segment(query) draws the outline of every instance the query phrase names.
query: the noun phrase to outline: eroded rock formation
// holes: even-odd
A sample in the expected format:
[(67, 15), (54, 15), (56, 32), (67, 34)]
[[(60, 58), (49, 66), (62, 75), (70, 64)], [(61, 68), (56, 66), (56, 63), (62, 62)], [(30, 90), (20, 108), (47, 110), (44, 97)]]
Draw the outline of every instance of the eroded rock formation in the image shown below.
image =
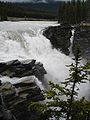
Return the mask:
[(46, 70), (44, 68), (42, 63), (38, 62), (35, 61), (37, 60), (28, 60), (24, 61), (14, 60), (12, 61), (0, 63), (0, 74), (3, 76), (8, 76), (12, 78), (13, 77), (17, 77), (22, 78), (20, 77), (35, 75), (39, 80), (43, 80), (44, 74), (46, 74)]
[(37, 84), (37, 80), (43, 82), (44, 78), (44, 76), (46, 73), (46, 71), (43, 66), (44, 65), (39, 62), (36, 62), (36, 60), (28, 60), (24, 61), (14, 60), (12, 61), (0, 63), (0, 75), (3, 76), (7, 76), (12, 78), (15, 77), (20, 78), (20, 81), (19, 79), (18, 83), (12, 85), (10, 82), (2, 83), (2, 85), (0, 81), (0, 120), (37, 120), (37, 117), (38, 115), (36, 111), (33, 111), (28, 109), (30, 102), (35, 101), (39, 101), (44, 100), (44, 96), (41, 94), (41, 90), (39, 86)]
[(37, 113), (34, 111), (30, 111), (28, 108), (31, 101), (37, 101), (44, 100), (44, 98), (42, 94), (41, 95), (41, 91), (40, 89), (35, 82), (35, 79), (32, 79), (32, 76), (30, 79), (22, 81), (22, 82), (12, 85), (12, 84), (8, 82), (4, 83), (0, 86), (0, 116), (2, 120), (14, 120), (13, 116), (17, 120), (32, 120), (36, 119)]
[(45, 36), (49, 39), (53, 47), (57, 49), (60, 49), (64, 54), (69, 55), (70, 40), (71, 35), (72, 35), (71, 31), (72, 27), (71, 26), (66, 24), (63, 24), (59, 26), (53, 26), (46, 29), (43, 34)]

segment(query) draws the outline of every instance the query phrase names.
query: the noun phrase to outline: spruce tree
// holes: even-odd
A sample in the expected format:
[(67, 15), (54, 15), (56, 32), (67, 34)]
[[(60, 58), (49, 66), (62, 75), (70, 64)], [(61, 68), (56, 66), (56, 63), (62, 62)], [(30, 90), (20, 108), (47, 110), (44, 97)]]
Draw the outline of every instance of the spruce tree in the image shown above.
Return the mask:
[(65, 120), (69, 120), (71, 116), (72, 106), (74, 100), (74, 96), (77, 95), (77, 91), (76, 93), (75, 89), (78, 83), (79, 84), (84, 83), (86, 79), (87, 80), (88, 80), (87, 77), (87, 73), (84, 69), (83, 70), (84, 66), (81, 66), (80, 63), (81, 58), (80, 55), (81, 57), (80, 53), (80, 49), (78, 47), (75, 53), (75, 58), (73, 59), (75, 62), (75, 64), (72, 64), (68, 67), (70, 67), (70, 79), (69, 77), (65, 84), (70, 86), (70, 88), (71, 92), (69, 98), (70, 96), (69, 101), (69, 105), (67, 115), (67, 119)]
[(78, 97), (78, 93), (79, 87), (77, 90), (77, 85), (83, 83), (84, 83), (88, 80), (89, 80), (87, 75), (88, 75), (87, 69), (89, 69), (90, 65), (86, 64), (87, 65), (80, 65), (80, 61), (81, 59), (80, 54), (80, 50), (81, 49), (77, 48), (75, 55), (74, 61), (75, 62), (70, 65), (66, 66), (70, 68), (70, 72), (69, 76), (71, 76), (63, 82), (59, 85), (60, 84), (55, 84), (51, 82), (49, 82), (50, 88), (49, 90), (43, 91), (43, 95), (44, 95), (46, 99), (45, 104), (41, 104), (37, 102), (31, 102), (30, 105), (30, 109), (37, 110), (39, 114), (37, 120), (49, 120), (50, 117), (51, 119), (55, 118), (55, 120), (59, 120), (63, 118), (65, 118), (67, 120), (89, 120), (86, 118), (90, 118), (90, 102), (85, 100), (84, 98), (80, 99), (80, 100), (75, 98)]
[(90, 0), (86, 0), (87, 8), (88, 16), (89, 21), (90, 19)]

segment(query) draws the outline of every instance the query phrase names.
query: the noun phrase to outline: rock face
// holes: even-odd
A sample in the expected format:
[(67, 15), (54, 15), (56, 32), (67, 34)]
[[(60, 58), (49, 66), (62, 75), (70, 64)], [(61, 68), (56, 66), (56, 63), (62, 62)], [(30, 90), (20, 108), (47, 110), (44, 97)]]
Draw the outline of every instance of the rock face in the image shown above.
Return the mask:
[[(35, 101), (39, 101), (44, 100), (44, 96), (41, 94), (41, 90), (36, 83), (37, 83), (37, 80), (43, 81), (44, 80), (44, 76), (46, 73), (46, 71), (43, 66), (44, 65), (39, 62), (36, 62), (36, 60), (28, 60), (24, 61), (14, 60), (12, 61), (0, 63), (0, 75), (3, 76), (7, 76), (12, 78), (15, 77), (21, 78), (20, 79), (19, 83), (12, 85), (12, 84), (8, 82), (1, 84), (1, 81), (0, 84), (0, 120), (37, 120), (37, 117), (38, 115), (36, 111), (28, 110), (28, 105), (29, 107), (30, 102)], [(21, 81), (23, 82), (20, 82)]]
[(31, 101), (37, 101), (44, 100), (44, 98), (39, 87), (36, 84), (34, 80), (30, 79), (29, 79), (13, 85), (11, 83), (7, 82), (8, 83), (3, 83), (0, 87), (0, 94), (1, 92), (0, 97), (0, 120), (36, 120), (37, 113), (34, 111), (32, 111), (28, 110), (28, 107)]
[(81, 52), (81, 56), (86, 59), (90, 60), (90, 25), (88, 25), (84, 24), (86, 25), (81, 25), (77, 27), (75, 32), (73, 46), (73, 51), (75, 54), (75, 47), (76, 45), (80, 45)]
[(21, 77), (34, 75), (35, 76), (40, 80), (43, 80), (44, 76), (45, 73), (46, 75), (46, 72), (43, 66), (44, 65), (39, 62), (37, 64), (36, 60), (29, 60), (20, 62), (19, 60), (12, 60), (14, 61), (10, 61), (5, 63), (3, 62), (4, 63), (0, 63), (0, 74), (3, 76), (8, 76), (12, 78), (13, 77), (20, 77), (21, 79)]
[(64, 24), (63, 24), (60, 26), (50, 27), (44, 31), (43, 35), (47, 37), (49, 40), (50, 38), (50, 41), (53, 47), (57, 49), (60, 49), (64, 54), (69, 55), (69, 49), (68, 49), (70, 46), (70, 40), (71, 34), (72, 36), (71, 29), (72, 29), (70, 25)]

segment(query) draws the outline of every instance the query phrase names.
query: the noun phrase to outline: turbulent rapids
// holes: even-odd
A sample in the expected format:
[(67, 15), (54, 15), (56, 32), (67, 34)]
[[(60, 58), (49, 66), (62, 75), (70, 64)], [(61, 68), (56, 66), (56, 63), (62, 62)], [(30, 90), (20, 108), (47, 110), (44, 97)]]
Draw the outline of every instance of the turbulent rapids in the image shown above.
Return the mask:
[[(50, 26), (54, 26), (59, 25), (55, 22), (50, 22), (33, 21), (29, 22), (1, 22), (0, 25), (0, 62), (4, 62), (10, 60), (18, 59), (21, 60), (34, 59), (38, 62), (39, 62), (43, 63), (45, 70), (46, 68), (47, 74), (44, 79), (48, 81), (51, 80), (58, 83), (68, 77), (68, 69), (65, 65), (71, 64), (72, 60), (70, 57), (63, 54), (59, 51), (55, 49), (53, 49), (51, 44), (49, 40), (42, 35), (43, 30), (47, 27)], [(4, 82), (4, 79), (6, 82), (6, 78), (2, 78)]]

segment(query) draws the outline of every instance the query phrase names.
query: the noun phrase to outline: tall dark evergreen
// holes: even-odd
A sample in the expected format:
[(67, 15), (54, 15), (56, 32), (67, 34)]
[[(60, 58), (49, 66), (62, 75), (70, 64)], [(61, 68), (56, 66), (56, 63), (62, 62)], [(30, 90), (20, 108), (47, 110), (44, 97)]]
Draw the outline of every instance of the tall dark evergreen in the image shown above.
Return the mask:
[(37, 102), (31, 102), (30, 105), (30, 109), (33, 111), (37, 110), (39, 115), (37, 118), (37, 120), (54, 120), (52, 119), (59, 120), (63, 119), (68, 120), (90, 120), (90, 101), (85, 100), (85, 98), (78, 99), (78, 89), (79, 91), (78, 85), (82, 83), (86, 83), (89, 79), (88, 78), (88, 70), (86, 69), (90, 69), (90, 64), (82, 65), (80, 63), (81, 58), (80, 51), (79, 47), (77, 47), (75, 54), (75, 58), (73, 58), (74, 61), (75, 62), (70, 65), (66, 66), (70, 68), (69, 71), (69, 79), (68, 77), (65, 81), (60, 84), (62, 85), (52, 83), (51, 81), (49, 84), (50, 86), (49, 90), (44, 91), (43, 93), (46, 99), (45, 103), (41, 104)]
[(87, 9), (87, 4), (85, 0), (82, 1), (82, 7), (83, 5), (82, 9), (82, 13), (81, 13), (82, 15), (82, 19), (80, 20), (84, 21), (87, 20), (88, 16), (87, 12), (88, 14)]
[(87, 19), (87, 17), (86, 2), (83, 0), (84, 1), (78, 0), (73, 0), (70, 2), (71, 1), (67, 2), (64, 2), (61, 7), (61, 4), (59, 7), (59, 14), (58, 12), (59, 16), (58, 22), (60, 23), (61, 22), (67, 22), (71, 24), (81, 23), (79, 22), (83, 21)]
[(86, 0), (87, 8), (88, 16), (89, 21), (90, 19), (90, 0)]

